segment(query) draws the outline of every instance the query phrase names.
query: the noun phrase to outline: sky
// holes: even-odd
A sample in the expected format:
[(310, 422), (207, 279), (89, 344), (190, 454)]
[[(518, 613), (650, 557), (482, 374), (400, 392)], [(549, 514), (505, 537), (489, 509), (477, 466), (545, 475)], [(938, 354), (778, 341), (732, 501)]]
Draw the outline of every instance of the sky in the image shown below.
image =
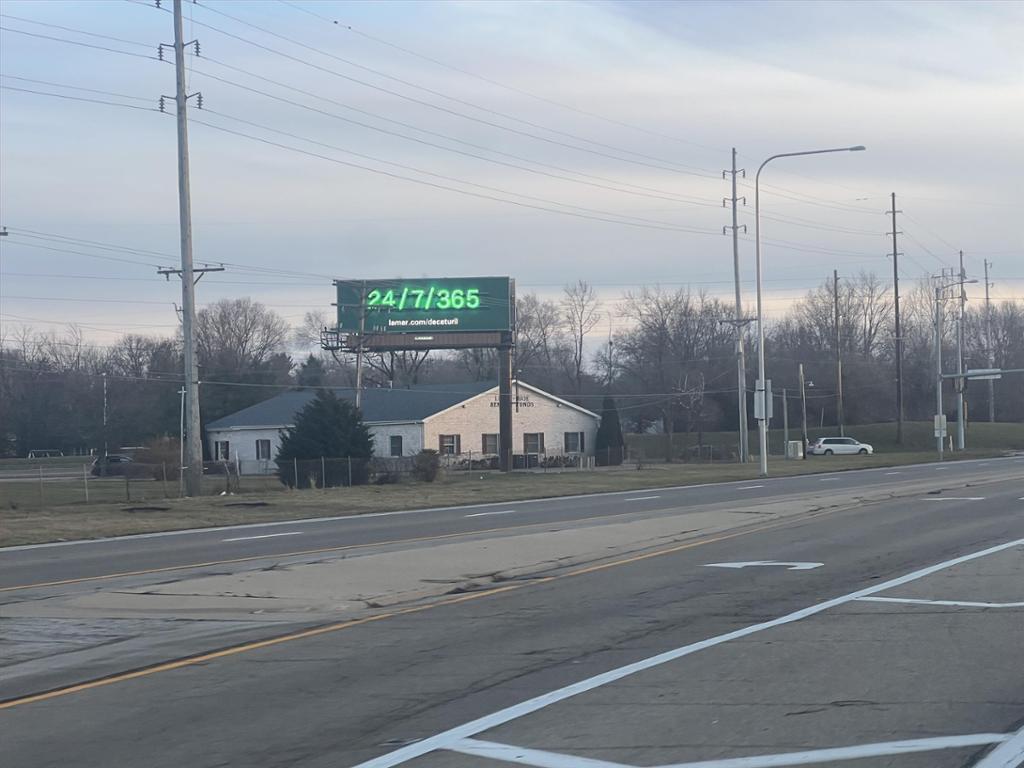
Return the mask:
[[(777, 153), (865, 144), (867, 151), (774, 160), (760, 176), (766, 311), (774, 317), (827, 276), (872, 272), (892, 281), (890, 192), (897, 195), (901, 281), (911, 282), (955, 265), (963, 248), (972, 302), (983, 297), (982, 271), (989, 260), (996, 301), (1024, 298), (1024, 236), (1017, 218), (1024, 145), (1024, 2), (347, 2), (343, 0), (203, 0), (185, 5), (185, 37), (201, 44), (188, 58), (188, 90), (204, 97), (189, 103), (189, 143), (195, 261), (227, 266), (197, 284), (198, 303), (250, 295), (296, 324), (308, 310), (331, 311), (332, 279), (509, 274), (520, 292), (556, 298), (562, 285), (582, 279), (595, 285), (609, 310), (623, 292), (654, 284), (732, 297), (733, 262), (727, 180), (733, 146), (746, 176), (739, 179), (743, 297), (754, 303), (754, 174), (762, 159)], [(94, 345), (110, 344), (122, 333), (174, 334), (181, 286), (155, 271), (179, 263), (176, 138), (173, 104), (161, 115), (157, 100), (174, 93), (173, 50), (156, 48), (173, 40), (171, 1), (4, 0), (0, 11), (0, 223), (11, 233), (0, 241), (0, 339), (21, 326), (59, 332), (73, 322)]]

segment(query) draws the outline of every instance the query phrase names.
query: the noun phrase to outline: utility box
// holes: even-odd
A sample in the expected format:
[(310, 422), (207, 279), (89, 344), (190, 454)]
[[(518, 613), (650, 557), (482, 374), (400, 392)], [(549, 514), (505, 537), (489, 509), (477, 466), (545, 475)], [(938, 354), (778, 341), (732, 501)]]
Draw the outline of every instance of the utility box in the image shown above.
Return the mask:
[(785, 458), (788, 459), (800, 459), (804, 458), (802, 441), (798, 440), (791, 440), (786, 443)]

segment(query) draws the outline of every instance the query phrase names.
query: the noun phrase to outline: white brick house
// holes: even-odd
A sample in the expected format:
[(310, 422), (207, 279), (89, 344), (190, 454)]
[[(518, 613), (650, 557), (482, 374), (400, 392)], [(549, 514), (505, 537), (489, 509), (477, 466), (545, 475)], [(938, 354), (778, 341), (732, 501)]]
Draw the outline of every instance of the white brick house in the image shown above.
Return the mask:
[[(412, 456), (427, 447), (448, 455), (481, 457), (497, 455), (498, 415), (498, 389), (493, 383), (482, 383), (415, 386), (407, 389), (365, 389), (361, 409), (374, 441), (374, 452), (377, 457)], [(593, 456), (599, 415), (523, 382), (513, 382), (513, 454), (530, 456), (519, 463), (530, 464), (545, 456), (576, 455)], [(292, 390), (217, 420), (206, 426), (212, 456), (238, 464), (242, 473), (272, 472), (282, 430), (293, 425), (295, 414), (316, 396), (315, 390)], [(334, 393), (349, 400), (355, 395), (352, 389), (339, 388)]]

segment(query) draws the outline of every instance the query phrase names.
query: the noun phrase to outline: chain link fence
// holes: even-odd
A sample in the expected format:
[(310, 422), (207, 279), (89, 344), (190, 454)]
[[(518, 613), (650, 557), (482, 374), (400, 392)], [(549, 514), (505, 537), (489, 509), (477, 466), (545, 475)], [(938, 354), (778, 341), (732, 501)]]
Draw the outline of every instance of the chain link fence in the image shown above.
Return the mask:
[[(281, 466), (271, 460), (208, 461), (203, 464), (201, 496), (215, 496), (279, 492), (291, 490), (326, 489), (370, 484), (383, 485), (412, 482), (430, 482), (440, 475), (453, 479), (475, 477), (474, 473), (498, 473), (498, 457), (492, 454), (472, 453), (439, 455), (430, 451), (416, 456), (360, 458), (327, 458), (284, 461)], [(82, 456), (82, 461), (62, 459), (59, 464), (45, 459), (10, 462), (0, 469), (0, 509), (44, 509), (60, 506), (108, 503), (142, 506), (185, 496), (183, 473), (177, 460), (164, 462), (130, 461), (106, 465)], [(525, 472), (584, 471), (594, 468), (595, 457), (578, 454), (513, 454), (513, 470)]]

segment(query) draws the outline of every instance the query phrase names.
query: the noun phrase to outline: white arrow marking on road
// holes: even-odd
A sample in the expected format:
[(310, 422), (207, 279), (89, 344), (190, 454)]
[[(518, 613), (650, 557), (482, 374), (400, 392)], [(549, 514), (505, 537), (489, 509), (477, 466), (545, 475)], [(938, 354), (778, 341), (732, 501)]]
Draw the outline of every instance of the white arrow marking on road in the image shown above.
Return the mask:
[(791, 570), (808, 570), (821, 567), (825, 564), (817, 562), (791, 562), (769, 561), (748, 561), (750, 562), (718, 563), (706, 564), (705, 567), (714, 567), (738, 569), (753, 566), (784, 566)]
[(288, 532), (242, 537), (224, 539), (223, 542), (232, 542), (250, 540), (262, 539), (285, 536), (301, 535), (304, 532), (298, 531), (293, 532)]

